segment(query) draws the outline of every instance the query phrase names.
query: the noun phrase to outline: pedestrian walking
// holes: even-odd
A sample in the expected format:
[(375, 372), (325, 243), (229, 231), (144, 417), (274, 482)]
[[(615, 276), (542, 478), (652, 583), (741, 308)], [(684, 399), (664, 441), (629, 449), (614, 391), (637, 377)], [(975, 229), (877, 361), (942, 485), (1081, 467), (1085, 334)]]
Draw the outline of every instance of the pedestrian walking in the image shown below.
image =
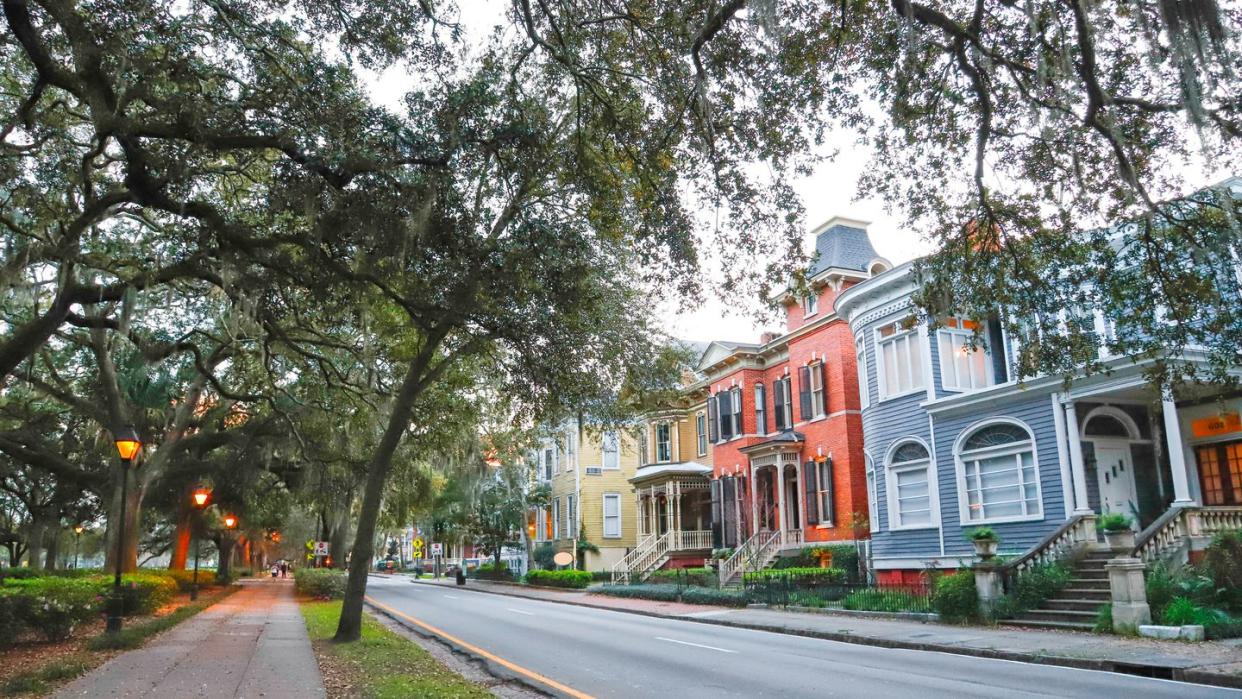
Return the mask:
[(279, 570), (279, 565), (273, 564), (271, 568), (271, 576), (273, 579), (277, 577)]
[(280, 565), (280, 578), (286, 578), (287, 576), (288, 568), (288, 564), (282, 560), (279, 565)]

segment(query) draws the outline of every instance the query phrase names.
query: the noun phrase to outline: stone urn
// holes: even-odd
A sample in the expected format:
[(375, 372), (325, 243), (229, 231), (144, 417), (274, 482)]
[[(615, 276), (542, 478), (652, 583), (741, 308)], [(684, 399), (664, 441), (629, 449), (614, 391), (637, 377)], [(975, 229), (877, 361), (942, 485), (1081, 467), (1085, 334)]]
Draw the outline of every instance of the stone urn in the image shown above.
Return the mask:
[(1114, 551), (1132, 551), (1135, 545), (1135, 532), (1129, 528), (1122, 529), (1106, 530), (1104, 532), (1105, 539), (1110, 549)]
[(980, 559), (985, 561), (994, 557), (997, 553), (999, 542), (997, 539), (971, 539), (973, 545), (976, 553)]

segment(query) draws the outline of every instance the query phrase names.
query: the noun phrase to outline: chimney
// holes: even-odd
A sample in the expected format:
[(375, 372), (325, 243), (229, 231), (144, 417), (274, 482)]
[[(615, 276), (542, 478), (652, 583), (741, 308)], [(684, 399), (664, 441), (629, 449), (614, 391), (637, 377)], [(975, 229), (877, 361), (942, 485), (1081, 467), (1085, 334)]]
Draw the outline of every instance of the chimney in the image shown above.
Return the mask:
[(780, 334), (776, 332), (772, 331), (764, 331), (760, 337), (760, 345), (766, 345), (770, 343), (780, 336)]

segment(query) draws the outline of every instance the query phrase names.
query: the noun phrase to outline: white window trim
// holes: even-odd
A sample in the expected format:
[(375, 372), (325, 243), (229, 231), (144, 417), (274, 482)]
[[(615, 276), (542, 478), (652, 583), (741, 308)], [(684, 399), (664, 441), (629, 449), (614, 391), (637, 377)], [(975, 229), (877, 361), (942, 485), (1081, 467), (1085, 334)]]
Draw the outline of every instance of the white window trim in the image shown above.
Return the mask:
[(809, 318), (818, 314), (818, 295), (813, 289), (810, 293), (802, 298), (802, 308), (804, 312), (803, 318)]
[[(981, 386), (970, 387), (954, 386), (949, 386), (946, 381), (947, 374), (945, 361), (946, 357), (942, 348), (947, 339), (952, 347), (952, 338), (956, 336), (969, 340), (974, 335), (973, 331), (960, 328), (941, 327), (937, 332), (937, 358), (940, 369), (941, 387), (945, 392), (966, 393), (983, 389), (996, 385), (996, 379), (991, 350), (982, 345), (974, 351), (982, 352), (985, 358), (984, 366), (986, 383)], [(966, 318), (955, 316), (960, 325)]]
[(859, 337), (856, 341), (856, 364), (859, 386), (860, 408), (864, 409), (870, 406), (869, 373), (866, 362), (866, 345), (865, 338)]
[(878, 478), (873, 460), (868, 453), (864, 452), (865, 470), (865, 483), (867, 491), (869, 510), (869, 531), (873, 533), (880, 531), (879, 525)]
[(696, 436), (696, 451), (698, 456), (706, 456), (708, 445), (707, 417), (705, 412), (700, 411), (695, 414)]
[(536, 531), (535, 542), (546, 542), (546, 521), (547, 513), (545, 507), (540, 507), (536, 509)]
[[(810, 381), (809, 387), (813, 418), (807, 422), (812, 422), (827, 417), (827, 397), (826, 393), (824, 361), (817, 361), (808, 365)], [(816, 396), (815, 385), (818, 380), (819, 386), (819, 403), (816, 405)]]
[[(671, 463), (673, 459), (673, 428), (671, 422), (665, 421), (655, 424), (655, 463)], [(668, 436), (667, 442), (668, 448), (666, 458), (661, 458), (660, 451), (661, 440), (660, 437), (660, 428), (664, 426), (667, 430)]]
[[(927, 391), (928, 377), (926, 376), (929, 351), (926, 335), (922, 330), (922, 324), (918, 324), (906, 330), (899, 330), (890, 336), (881, 336), (881, 329), (896, 325), (902, 321), (896, 321), (876, 327), (872, 329), (876, 362), (879, 396), (878, 402), (884, 402)], [(920, 368), (923, 375), (921, 384), (899, 393), (889, 394), (885, 374), (884, 360), (881, 345), (886, 342), (890, 342), (907, 336), (918, 338), (920, 346), (918, 357), (910, 357), (911, 365), (916, 361), (921, 363)]]
[[(830, 480), (832, 475), (831, 460), (827, 460), (820, 462), (815, 462), (816, 474), (816, 500), (819, 525), (827, 527), (833, 526), (836, 515), (835, 509), (832, 502), (828, 502), (829, 508), (824, 507), (827, 496), (831, 494), (831, 482), (826, 489), (824, 475), (826, 471)], [(833, 516), (832, 520), (824, 522), (824, 514), (826, 510), (830, 510)]]
[[(960, 432), (953, 446), (958, 494), (959, 514), (959, 524), (964, 529), (987, 525), (1018, 522), (1041, 521), (1046, 520), (1046, 505), (1043, 498), (1041, 466), (1033, 430), (1024, 422), (1015, 418), (1001, 417), (991, 417), (976, 422)], [(980, 430), (996, 424), (1010, 424), (1025, 430), (1031, 438), (1026, 442), (1018, 442), (999, 446), (973, 450), (968, 455), (974, 457), (981, 456), (992, 457), (1018, 454), (1029, 449), (1031, 454), (1035, 477), (1036, 497), (1040, 510), (1038, 514), (1033, 514), (977, 519), (973, 520), (969, 518), (969, 502), (965, 479), (966, 461), (963, 457), (962, 447), (969, 436)]]
[[(601, 434), (601, 470), (619, 470), (621, 467), (621, 436), (619, 432), (609, 431)], [(615, 465), (609, 466), (607, 456), (609, 452), (607, 448), (608, 442), (610, 436), (613, 438), (615, 447)]]
[[(603, 493), (601, 502), (602, 538), (609, 539), (620, 539), (623, 535), (623, 513), (621, 505), (621, 495), (618, 493)], [(617, 535), (610, 535), (607, 533), (608, 527), (607, 502), (610, 498), (615, 498), (617, 503)]]
[[(891, 444), (884, 460), (885, 470), (886, 511), (888, 519), (888, 531), (903, 531), (937, 529), (940, 521), (940, 510), (934, 492), (938, 487), (934, 467), (934, 459), (926, 442), (919, 437), (908, 436), (897, 439)], [(929, 522), (925, 524), (899, 524), (901, 519), (898, 510), (897, 480), (895, 474), (899, 472), (914, 470), (922, 467), (927, 475)], [(922, 446), (928, 455), (927, 459), (902, 463), (894, 468), (892, 458), (898, 448), (906, 443), (916, 443)]]
[(552, 498), (553, 537), (552, 535), (553, 540), (560, 539), (561, 537), (561, 517), (560, 498)]

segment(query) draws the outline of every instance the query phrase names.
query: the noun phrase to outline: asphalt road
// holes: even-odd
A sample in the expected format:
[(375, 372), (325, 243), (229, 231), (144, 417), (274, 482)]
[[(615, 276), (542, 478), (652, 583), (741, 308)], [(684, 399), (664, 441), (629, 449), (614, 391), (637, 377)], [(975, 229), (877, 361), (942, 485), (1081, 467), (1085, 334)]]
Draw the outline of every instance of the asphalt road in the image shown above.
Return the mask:
[(374, 600), (425, 625), (429, 625), (514, 666), (562, 684), (562, 692), (583, 697), (855, 697), (1005, 697), (1179, 697), (1242, 697), (1239, 691), (1111, 673), (968, 657), (934, 652), (889, 649), (615, 612), (417, 583), (398, 577), (371, 577), (367, 594)]

